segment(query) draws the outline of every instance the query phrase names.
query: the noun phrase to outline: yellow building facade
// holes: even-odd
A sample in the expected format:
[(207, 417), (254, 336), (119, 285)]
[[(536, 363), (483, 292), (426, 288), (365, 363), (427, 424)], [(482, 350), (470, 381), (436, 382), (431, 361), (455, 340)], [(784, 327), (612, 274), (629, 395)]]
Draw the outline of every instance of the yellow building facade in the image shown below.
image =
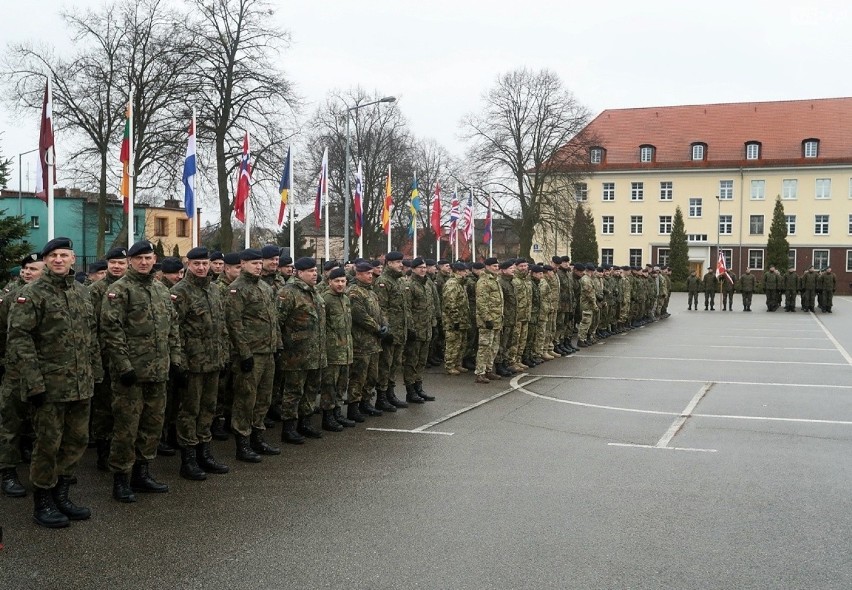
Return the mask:
[(176, 245), (181, 256), (185, 255), (192, 247), (192, 233), (194, 226), (181, 205), (180, 201), (172, 200), (167, 200), (163, 207), (144, 206), (145, 216), (145, 238), (156, 245), (158, 241), (162, 242), (166, 256), (171, 256)]

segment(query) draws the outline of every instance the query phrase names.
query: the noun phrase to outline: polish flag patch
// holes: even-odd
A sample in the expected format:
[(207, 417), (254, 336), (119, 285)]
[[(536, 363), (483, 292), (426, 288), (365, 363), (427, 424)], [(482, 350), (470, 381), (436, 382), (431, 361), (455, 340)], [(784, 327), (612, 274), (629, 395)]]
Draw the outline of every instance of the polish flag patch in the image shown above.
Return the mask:
[(27, 302), (27, 298), (25, 297), (17, 297), (16, 301), (20, 304), (23, 304)]
[(114, 293), (108, 293), (107, 296), (109, 300), (113, 300), (118, 296)]
[(172, 301), (176, 301), (178, 299), (177, 295), (173, 294), (170, 294), (170, 297)]

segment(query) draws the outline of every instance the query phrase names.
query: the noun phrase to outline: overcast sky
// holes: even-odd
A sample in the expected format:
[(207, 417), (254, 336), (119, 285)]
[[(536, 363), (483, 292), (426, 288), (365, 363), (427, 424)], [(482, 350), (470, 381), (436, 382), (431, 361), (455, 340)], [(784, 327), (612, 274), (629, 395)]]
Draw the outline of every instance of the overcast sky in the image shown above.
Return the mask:
[[(399, 97), (399, 106), (418, 136), (434, 138), (458, 156), (465, 150), (459, 138), (459, 120), (465, 113), (478, 110), (480, 97), (500, 73), (520, 66), (554, 69), (580, 102), (596, 114), (607, 108), (851, 96), (852, 15), (847, 2), (827, 0), (804, 1), (721, 1), (702, 3), (663, 0), (575, 2), (563, 0), (359, 0), (278, 0), (277, 19), (293, 38), (282, 65), (308, 103), (307, 116), (330, 89), (356, 86)], [(103, 0), (33, 0), (5, 3), (0, 20), (0, 40), (11, 42), (38, 39), (67, 44), (58, 13), (63, 6), (100, 6)], [(18, 121), (0, 104), (0, 145), (5, 156), (12, 157), (37, 145), (38, 112)], [(17, 169), (9, 186), (17, 188)]]

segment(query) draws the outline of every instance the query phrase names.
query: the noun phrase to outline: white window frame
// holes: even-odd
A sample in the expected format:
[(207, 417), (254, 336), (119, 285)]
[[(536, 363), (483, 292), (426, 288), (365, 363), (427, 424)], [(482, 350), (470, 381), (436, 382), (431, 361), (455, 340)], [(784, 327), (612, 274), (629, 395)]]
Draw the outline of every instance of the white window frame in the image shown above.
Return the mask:
[(733, 256), (733, 248), (719, 248), (725, 260), (726, 268), (730, 269), (732, 264)]
[(765, 200), (765, 180), (759, 179), (751, 180), (750, 199), (753, 200)]
[[(790, 236), (796, 235), (797, 225), (797, 217), (795, 214), (791, 215), (785, 215), (785, 223), (787, 230), (787, 235)], [(852, 216), (850, 216), (850, 222), (852, 222)], [(849, 226), (852, 227), (852, 225)]]
[(614, 221), (614, 216), (601, 216), (602, 226), (601, 231), (602, 235), (613, 235), (615, 222)]
[[(813, 266), (817, 269), (825, 268), (826, 267), (831, 266), (830, 261), (830, 256), (831, 252), (829, 248), (815, 248), (812, 252), (812, 256), (811, 258)], [(818, 252), (825, 252), (825, 264), (817, 264), (816, 257)]]
[[(754, 214), (749, 216), (749, 235), (764, 235), (766, 230), (765, 225), (766, 217), (762, 214)], [(752, 223), (758, 219), (756, 218), (760, 218), (761, 227), (761, 231), (757, 232), (753, 231)]]
[(705, 158), (705, 148), (704, 144), (697, 143), (692, 145), (691, 156), (692, 161), (703, 161)]
[(644, 182), (631, 182), (631, 202), (639, 202), (644, 200)]
[(673, 181), (660, 181), (660, 201), (673, 201)]
[[(631, 266), (642, 266), (642, 252), (643, 252), (641, 248), (629, 248), (628, 261)], [(639, 256), (635, 261), (634, 256)]]
[(590, 153), (590, 164), (599, 164), (602, 162), (603, 152), (602, 148), (591, 148)]
[(817, 178), (815, 181), (815, 198), (819, 200), (830, 199), (831, 197), (831, 178)]
[(846, 249), (846, 272), (852, 272), (852, 265), (849, 264), (852, 263), (852, 249), (848, 249), (847, 251)]
[[(790, 248), (787, 253), (788, 257), (788, 267), (795, 269), (797, 261), (797, 248)], [(790, 258), (792, 253), (792, 259)]]
[(602, 201), (606, 202), (610, 202), (615, 201), (615, 192), (616, 182), (606, 182), (602, 184)]
[(30, 219), (30, 228), (33, 229), (39, 229), (40, 227), (40, 220), (39, 216), (31, 216)]
[(654, 148), (651, 146), (644, 146), (640, 148), (640, 162), (644, 163), (648, 163), (653, 162), (654, 154)]
[(849, 214), (848, 217), (848, 234), (851, 235), (852, 235), (852, 214)]
[(719, 199), (725, 201), (729, 201), (733, 200), (733, 180), (719, 180)]
[[(673, 215), (659, 215), (659, 235), (671, 235), (673, 223)], [(666, 228), (669, 231), (665, 231)]]
[(575, 200), (578, 202), (586, 202), (588, 199), (588, 187), (587, 183), (583, 182), (579, 182), (574, 184), (574, 190)]
[[(661, 248), (663, 247), (657, 249), (657, 265), (663, 267), (668, 266), (670, 261), (670, 248)], [(663, 257), (663, 253), (665, 253), (665, 257)]]
[[(748, 268), (755, 270), (763, 270), (765, 262), (765, 252), (763, 248), (757, 248), (755, 249), (748, 249), (748, 254), (747, 258), (748, 264)], [(760, 262), (759, 267), (756, 263), (756, 260), (753, 260), (752, 257), (753, 253), (759, 253), (760, 257), (759, 260)]]
[[(610, 248), (601, 248), (601, 264), (608, 264), (612, 265), (614, 260), (614, 249)], [(607, 255), (610, 258), (607, 261)]]
[(733, 215), (729, 214), (723, 214), (719, 216), (719, 235), (732, 235), (733, 221)]
[[(823, 236), (830, 234), (830, 214), (814, 214), (814, 235)], [(824, 220), (821, 218), (825, 218)]]
[(804, 142), (804, 147), (803, 154), (805, 158), (814, 158), (818, 157), (819, 145), (819, 140), (810, 140)]
[(755, 142), (750, 142), (746, 144), (746, 160), (758, 160), (760, 156), (760, 144)]
[(701, 218), (703, 211), (703, 197), (690, 197), (688, 203), (688, 218)]
[(644, 215), (633, 215), (630, 219), (630, 235), (642, 235), (644, 227)]
[(687, 241), (690, 243), (699, 243), (708, 242), (708, 234), (687, 234)]
[(781, 196), (782, 200), (797, 200), (797, 186), (798, 182), (797, 179), (782, 179), (782, 191)]
[(113, 234), (113, 216), (109, 214), (106, 214), (104, 220), (104, 234)]

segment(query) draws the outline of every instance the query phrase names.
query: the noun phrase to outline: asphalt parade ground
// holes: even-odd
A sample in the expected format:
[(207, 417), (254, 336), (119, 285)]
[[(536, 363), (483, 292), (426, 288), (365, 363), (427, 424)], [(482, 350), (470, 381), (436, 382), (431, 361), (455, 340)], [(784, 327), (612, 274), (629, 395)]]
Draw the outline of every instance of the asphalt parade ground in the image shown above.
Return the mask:
[[(32, 499), (0, 498), (4, 548), (0, 552), (0, 586), (3, 590), (69, 588), (391, 588), (436, 589), (537, 588), (852, 588), (852, 356), (852, 298), (835, 297), (834, 314), (766, 312), (762, 296), (756, 296), (750, 313), (742, 313), (738, 295), (734, 312), (700, 310), (687, 312), (685, 294), (673, 294), (669, 318), (544, 364), (510, 380), (475, 386), (472, 376), (450, 377), (433, 368), (423, 386), (438, 399), (293, 448), (253, 466), (233, 460), (233, 441), (215, 444), (216, 455), (231, 466), (231, 473), (195, 483), (178, 478), (179, 458), (157, 458), (151, 472), (172, 487), (166, 495), (139, 495), (136, 504), (121, 504), (111, 499), (111, 475), (96, 471), (94, 450), (85, 456), (71, 498), (93, 509), (92, 519), (61, 530), (43, 530), (31, 522)], [(278, 426), (266, 438), (278, 441)]]

